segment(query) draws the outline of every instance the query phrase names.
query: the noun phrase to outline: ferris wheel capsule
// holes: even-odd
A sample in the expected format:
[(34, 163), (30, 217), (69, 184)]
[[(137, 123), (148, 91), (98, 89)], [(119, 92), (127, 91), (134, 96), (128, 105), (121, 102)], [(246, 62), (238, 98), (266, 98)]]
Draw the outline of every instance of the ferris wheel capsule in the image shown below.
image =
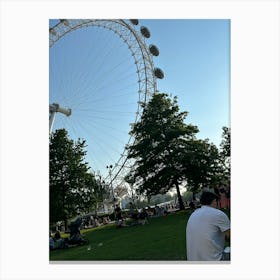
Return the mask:
[(159, 55), (159, 48), (158, 50), (157, 46), (153, 45), (151, 45), (150, 44), (149, 49), (152, 55), (157, 56)]
[(130, 19), (130, 22), (134, 25), (138, 25), (139, 22), (138, 19)]
[(57, 35), (56, 31), (52, 28), (49, 28), (49, 32), (53, 35), (56, 36)]
[(61, 19), (60, 21), (66, 26), (69, 26), (69, 21), (65, 19)]
[(143, 26), (141, 26), (140, 30), (142, 35), (146, 38), (150, 38), (151, 35), (149, 29), (147, 27)]
[(160, 79), (163, 79), (164, 77), (164, 72), (159, 68), (155, 68), (154, 71), (155, 76)]

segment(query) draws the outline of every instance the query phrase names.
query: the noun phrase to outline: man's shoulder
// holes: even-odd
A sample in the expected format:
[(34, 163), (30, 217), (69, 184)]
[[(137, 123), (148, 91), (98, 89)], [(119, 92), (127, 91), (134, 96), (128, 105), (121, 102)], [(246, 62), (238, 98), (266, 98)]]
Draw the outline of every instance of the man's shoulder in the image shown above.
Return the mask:
[(215, 215), (215, 220), (219, 222), (219, 224), (224, 224), (228, 226), (229, 229), (229, 227), (230, 221), (228, 216), (222, 211), (218, 209), (214, 209), (215, 211), (213, 213), (213, 218)]
[(214, 214), (215, 212), (216, 215), (223, 216), (228, 216), (221, 210), (216, 208), (212, 208), (211, 212), (212, 210)]
[(213, 211), (215, 211), (217, 213), (223, 214), (225, 213), (221, 210), (216, 208), (211, 207)]
[(221, 216), (227, 216), (224, 212), (219, 209), (212, 207), (208, 206), (204, 206), (203, 208), (203, 206), (200, 208), (202, 212), (203, 211), (210, 213), (209, 214)]
[(209, 206), (203, 205), (201, 207), (196, 209), (192, 214), (195, 214), (205, 212), (213, 213), (221, 215), (227, 215), (224, 212), (219, 209)]

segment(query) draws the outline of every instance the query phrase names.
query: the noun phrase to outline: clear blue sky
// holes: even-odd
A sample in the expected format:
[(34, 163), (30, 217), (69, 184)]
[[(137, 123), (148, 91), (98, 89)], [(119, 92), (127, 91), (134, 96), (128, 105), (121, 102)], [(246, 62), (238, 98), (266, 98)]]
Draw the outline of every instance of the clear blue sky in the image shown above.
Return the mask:
[(159, 90), (177, 95), (179, 104), (181, 109), (190, 113), (185, 122), (190, 122), (198, 126), (200, 130), (199, 138), (208, 138), (218, 146), (221, 140), (221, 127), (230, 125), (230, 81), (229, 77), (230, 65), (230, 20), (151, 20), (144, 23), (150, 28), (152, 34), (151, 41), (155, 42), (159, 47), (161, 52), (159, 57), (155, 59), (155, 63), (165, 71), (165, 78), (157, 83)]
[[(128, 138), (129, 124), (134, 121), (138, 98), (136, 94), (132, 94), (137, 88), (137, 79), (134, 62), (128, 49), (115, 34), (103, 29), (85, 29), (71, 33), (54, 45), (50, 52), (50, 102), (59, 102), (62, 106), (69, 107), (74, 111), (71, 117), (57, 116), (54, 128), (66, 126), (71, 138), (81, 137), (87, 139), (88, 149), (88, 159), (93, 170), (100, 170), (103, 175), (107, 174), (106, 165), (115, 163), (119, 157)], [(178, 102), (181, 110), (190, 112), (185, 122), (197, 125), (200, 131), (198, 138), (207, 138), (219, 147), (221, 141), (222, 127), (230, 125), (230, 20), (160, 20), (140, 20), (140, 25), (148, 26), (152, 37), (146, 40), (147, 45), (152, 44), (157, 45), (160, 51), (160, 55), (154, 58), (154, 64), (162, 69), (165, 74), (165, 78), (158, 81), (158, 90), (178, 96)]]

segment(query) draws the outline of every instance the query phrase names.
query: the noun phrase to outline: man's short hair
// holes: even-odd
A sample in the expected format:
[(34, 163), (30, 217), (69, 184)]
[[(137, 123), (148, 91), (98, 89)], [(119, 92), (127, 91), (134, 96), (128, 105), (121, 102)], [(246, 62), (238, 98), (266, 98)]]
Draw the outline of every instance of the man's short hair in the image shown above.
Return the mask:
[(219, 198), (216, 194), (212, 193), (214, 192), (204, 191), (206, 192), (203, 192), (200, 198), (200, 203), (203, 205), (210, 205), (214, 199), (215, 200)]

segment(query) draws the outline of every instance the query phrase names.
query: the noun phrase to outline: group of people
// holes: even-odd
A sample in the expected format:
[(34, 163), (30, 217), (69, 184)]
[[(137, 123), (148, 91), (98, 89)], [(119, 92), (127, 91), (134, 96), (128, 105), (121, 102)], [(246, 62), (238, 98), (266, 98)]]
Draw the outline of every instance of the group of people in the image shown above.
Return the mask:
[[(131, 226), (140, 224), (144, 225), (148, 223), (148, 219), (149, 215), (148, 211), (144, 208), (142, 208), (140, 212), (134, 206), (132, 202), (130, 202), (129, 207), (128, 218), (132, 220)], [(118, 228), (127, 226), (125, 222), (125, 218), (123, 214), (119, 205), (116, 205), (115, 210), (115, 215), (116, 225)]]
[[(219, 193), (210, 191), (203, 191), (200, 198), (200, 207), (194, 209), (188, 220), (186, 228), (186, 245), (187, 261), (219, 261), (230, 260), (230, 252), (224, 248), (226, 240), (230, 241), (230, 221), (227, 215), (218, 208), (229, 208), (229, 198), (225, 189), (220, 188)], [(81, 244), (86, 240), (83, 240), (80, 231), (81, 221), (78, 220), (70, 224), (70, 229), (71, 231), (69, 240), (62, 238), (59, 230), (58, 229), (53, 236), (50, 232), (50, 250), (65, 248), (69, 246), (69, 244)], [(149, 212), (144, 208), (139, 212), (137, 208), (135, 208), (132, 202), (130, 202), (128, 215), (133, 222), (131, 225), (148, 223)], [(120, 207), (116, 204), (115, 211), (115, 217), (116, 225), (118, 228), (127, 226)], [(222, 204), (226, 201), (227, 204)], [(223, 200), (223, 196), (226, 200)]]
[(107, 225), (110, 221), (111, 223), (110, 217), (108, 216), (104, 216), (101, 218), (96, 215), (91, 215), (91, 216), (85, 219), (84, 227), (87, 228), (98, 227), (102, 225)]
[(57, 230), (53, 236), (51, 232), (50, 231), (49, 242), (49, 248), (50, 250), (61, 249), (68, 247), (68, 245), (65, 239), (61, 237), (60, 231)]
[(84, 218), (83, 227), (85, 228), (89, 228), (98, 227), (102, 225), (106, 225), (111, 222), (109, 215), (101, 217), (99, 217), (96, 215), (89, 215), (85, 217)]
[(142, 208), (140, 212), (134, 206), (132, 202), (130, 202), (129, 205), (129, 215), (130, 217), (133, 221), (133, 225), (140, 224), (144, 225), (148, 223), (148, 219), (150, 211), (150, 209), (146, 210), (145, 208)]
[(79, 217), (72, 221), (69, 226), (70, 232), (70, 236), (65, 238), (62, 237), (60, 231), (58, 230), (57, 229), (54, 235), (50, 232), (49, 239), (49, 249), (51, 250), (67, 248), (70, 246), (73, 246), (87, 244), (88, 242), (82, 234), (81, 235), (80, 229), (83, 223), (83, 219)]

